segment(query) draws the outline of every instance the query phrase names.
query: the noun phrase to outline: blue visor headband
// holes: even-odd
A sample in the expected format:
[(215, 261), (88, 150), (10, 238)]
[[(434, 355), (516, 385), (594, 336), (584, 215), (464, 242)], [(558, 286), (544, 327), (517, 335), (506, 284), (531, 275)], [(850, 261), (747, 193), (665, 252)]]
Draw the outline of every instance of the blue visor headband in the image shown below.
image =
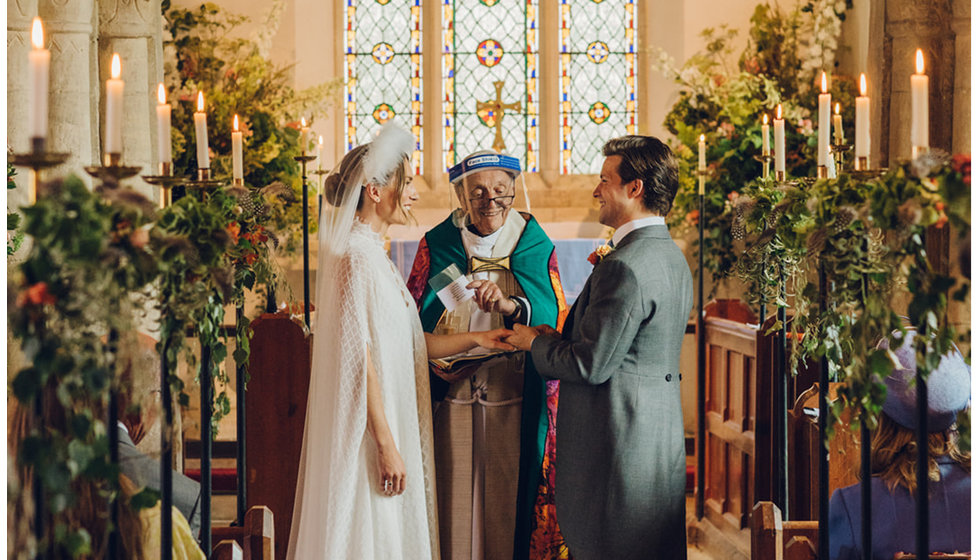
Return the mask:
[(515, 157), (501, 154), (479, 154), (467, 158), (449, 170), (449, 177), (451, 184), (467, 176), (480, 171), (491, 169), (499, 169), (509, 173), (513, 177), (521, 173), (520, 161)]

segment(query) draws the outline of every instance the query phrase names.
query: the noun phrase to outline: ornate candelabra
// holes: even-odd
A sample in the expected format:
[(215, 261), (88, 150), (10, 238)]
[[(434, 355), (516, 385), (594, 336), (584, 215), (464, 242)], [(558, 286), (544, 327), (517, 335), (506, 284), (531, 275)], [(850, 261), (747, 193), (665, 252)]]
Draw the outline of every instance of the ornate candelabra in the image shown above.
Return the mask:
[(758, 155), (754, 156), (754, 160), (761, 162), (763, 165), (763, 169), (762, 178), (768, 178), (770, 173), (770, 165), (774, 159), (772, 155), (768, 154), (763, 155)]
[(68, 159), (70, 153), (52, 152), (47, 151), (45, 138), (37, 137), (31, 140), (31, 151), (12, 155), (11, 160), (14, 166), (27, 168), (31, 170), (29, 177), (29, 204), (36, 202), (40, 179), (40, 171), (62, 164)]
[(159, 187), (161, 192), (160, 201), (160, 209), (168, 207), (172, 202), (172, 187), (188, 183), (185, 177), (175, 177), (173, 174), (173, 167), (171, 162), (163, 162), (159, 164), (157, 175), (142, 175), (143, 180), (149, 184)]

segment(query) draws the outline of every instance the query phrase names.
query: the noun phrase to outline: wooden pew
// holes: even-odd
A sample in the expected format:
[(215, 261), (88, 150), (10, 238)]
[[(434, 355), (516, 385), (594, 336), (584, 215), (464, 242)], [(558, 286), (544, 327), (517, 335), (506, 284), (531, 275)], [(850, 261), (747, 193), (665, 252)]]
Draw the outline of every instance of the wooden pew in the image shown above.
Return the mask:
[(771, 337), (765, 337), (755, 323), (758, 319), (755, 311), (739, 300), (715, 300), (705, 306), (706, 381), (705, 456), (705, 516), (713, 525), (737, 539), (747, 539), (750, 509), (755, 501), (771, 497), (771, 375), (759, 375), (772, 369), (770, 362), (760, 363), (759, 356), (770, 356)]
[(214, 548), (210, 557), (213, 560), (244, 560), (244, 555), (241, 547), (235, 540), (221, 540)]
[[(800, 395), (791, 411), (788, 426), (789, 488), (789, 509), (791, 519), (811, 520), (819, 518), (819, 499), (818, 455), (820, 447), (819, 431), (816, 416), (805, 413), (805, 409), (817, 409), (819, 405), (819, 384), (814, 384)], [(836, 489), (857, 483), (860, 464), (860, 438), (857, 432), (850, 431), (849, 426), (851, 415), (849, 410), (845, 410), (829, 443), (829, 488), (831, 495)], [(829, 396), (831, 400), (835, 399), (841, 383), (830, 383)]]
[(770, 501), (760, 501), (753, 507), (751, 525), (751, 560), (813, 560), (817, 558), (816, 545), (818, 538), (817, 521), (782, 521), (782, 512)]
[(243, 552), (244, 560), (272, 560), (274, 556), (275, 530), (273, 512), (266, 506), (253, 506), (246, 512), (243, 526), (218, 527), (212, 528), (212, 542), (234, 541)]
[(252, 323), (253, 337), (251, 342), (250, 375), (246, 393), (247, 506), (264, 505), (271, 509), (275, 537), (271, 545), (276, 560), (284, 560), (288, 543), (305, 422), (311, 365), (312, 336), (307, 334), (301, 320), (292, 319), (287, 313), (262, 314)]

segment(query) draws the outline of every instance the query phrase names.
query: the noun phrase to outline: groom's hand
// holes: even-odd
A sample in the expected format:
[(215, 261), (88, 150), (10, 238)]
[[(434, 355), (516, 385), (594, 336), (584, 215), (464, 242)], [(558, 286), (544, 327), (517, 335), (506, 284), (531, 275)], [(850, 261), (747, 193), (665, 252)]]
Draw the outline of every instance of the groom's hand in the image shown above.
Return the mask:
[(539, 327), (529, 327), (515, 323), (513, 330), (514, 330), (514, 335), (506, 339), (506, 342), (519, 349), (525, 351), (530, 351), (532, 343), (535, 337), (542, 333), (539, 332)]

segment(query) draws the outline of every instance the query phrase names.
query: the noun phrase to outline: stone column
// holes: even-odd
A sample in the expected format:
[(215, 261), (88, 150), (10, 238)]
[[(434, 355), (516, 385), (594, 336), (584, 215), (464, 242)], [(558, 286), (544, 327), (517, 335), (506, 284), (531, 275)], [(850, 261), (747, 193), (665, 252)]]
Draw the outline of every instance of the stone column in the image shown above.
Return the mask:
[[(7, 145), (16, 152), (28, 151), (29, 145), (27, 126), (29, 101), (28, 96), (28, 54), (31, 48), (30, 37), (32, 19), (37, 13), (37, 0), (8, 0), (7, 7)], [(7, 192), (8, 196), (8, 208), (13, 209), (28, 203), (28, 170), (19, 169), (16, 181), (19, 188)]]
[[(98, 86), (100, 93), (110, 75), (111, 54), (118, 53), (121, 59), (122, 78), (125, 82), (123, 128), (123, 164), (143, 167), (141, 173), (156, 173), (156, 146), (157, 138), (155, 122), (156, 86), (162, 78), (162, 41), (161, 0), (98, 0), (99, 29), (98, 48)], [(152, 198), (158, 197), (157, 189), (134, 179), (131, 186)], [(104, 115), (104, 92), (102, 95), (98, 114)]]
[(560, 128), (561, 124), (560, 101), (560, 36), (559, 32), (560, 10), (558, 0), (541, 0), (539, 10), (538, 24), (539, 71), (538, 75), (539, 93), (539, 168), (541, 177), (546, 187), (553, 187), (559, 179), (561, 163), (560, 152)]
[(971, 20), (971, 2), (967, 0), (953, 0), (951, 29), (955, 37), (954, 50), (956, 63), (953, 87), (952, 126), (952, 153), (970, 153), (971, 149)]
[[(889, 162), (910, 158), (911, 142), (909, 134), (911, 115), (909, 76), (914, 72), (915, 52), (918, 47), (923, 50), (929, 82), (930, 147), (952, 151), (954, 123), (963, 116), (954, 113), (954, 84), (961, 79), (960, 75), (966, 73), (966, 85), (969, 79), (969, 42), (967, 36), (965, 61), (957, 57), (957, 34), (953, 27), (953, 3), (947, 0), (886, 0), (884, 10), (883, 59), (886, 70), (884, 82), (882, 119), (887, 119), (887, 155)], [(965, 7), (965, 21), (969, 23), (969, 7)], [(969, 24), (965, 23), (966, 33), (969, 34)]]
[(99, 152), (97, 148), (98, 130), (96, 126), (98, 95), (95, 88), (93, 36), (94, 0), (38, 0), (38, 14), (44, 21), (51, 51), (49, 123), (49, 145), (51, 150), (71, 153), (68, 161), (60, 167), (47, 172), (49, 177), (74, 173), (91, 185), (90, 180), (81, 167), (97, 162)]

